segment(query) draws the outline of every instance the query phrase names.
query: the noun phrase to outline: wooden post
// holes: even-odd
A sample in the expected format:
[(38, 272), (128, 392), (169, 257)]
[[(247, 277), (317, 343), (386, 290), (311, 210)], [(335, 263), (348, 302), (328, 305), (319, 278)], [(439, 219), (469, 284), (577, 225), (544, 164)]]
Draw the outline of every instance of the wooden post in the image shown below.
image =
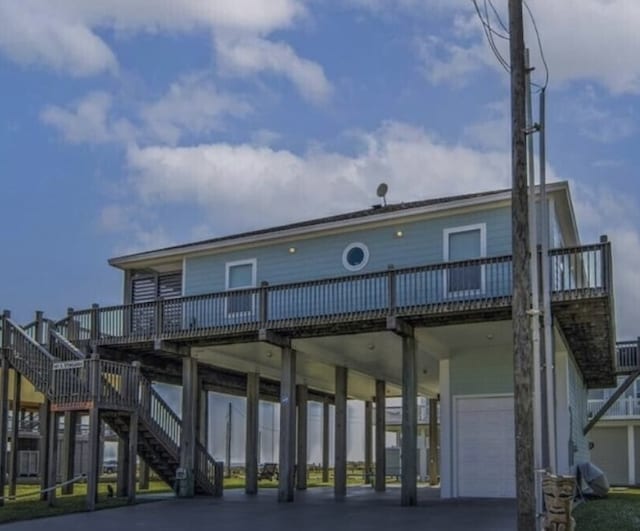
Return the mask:
[(260, 285), (259, 298), (259, 318), (261, 326), (265, 327), (268, 319), (268, 285), (269, 285), (267, 281), (262, 281)]
[(246, 434), (245, 457), (245, 493), (251, 495), (257, 494), (258, 490), (258, 457), (259, 449), (258, 445), (259, 425), (259, 385), (260, 377), (256, 372), (247, 374), (246, 403)]
[(364, 416), (365, 414), (364, 423), (364, 480), (365, 484), (371, 484), (372, 480), (372, 454), (373, 446), (372, 427), (373, 405), (371, 400), (365, 401)]
[(296, 352), (289, 347), (282, 347), (282, 353), (280, 391), (279, 473), (278, 502), (291, 502), (294, 498), (294, 472), (295, 454), (296, 394), (295, 390), (296, 378)]
[(150, 470), (149, 466), (146, 461), (142, 460), (140, 461), (139, 484), (139, 490), (149, 490)]
[(330, 423), (330, 406), (329, 402), (326, 398), (323, 403), (322, 430), (322, 483), (329, 483), (329, 453), (330, 435), (329, 431)]
[(307, 386), (302, 384), (297, 386), (297, 403), (298, 417), (297, 428), (298, 432), (297, 437), (297, 463), (296, 486), (298, 490), (305, 490), (307, 487), (307, 472), (308, 450), (308, 390)]
[[(129, 481), (129, 473), (130, 463), (129, 458), (130, 432), (126, 432), (119, 438), (117, 448), (117, 467), (116, 472), (117, 476), (116, 483), (116, 496), (121, 498), (128, 497)], [(121, 392), (122, 396), (127, 397), (130, 391), (130, 387), (131, 383), (128, 378), (122, 378), (121, 385)]]
[(47, 343), (47, 339), (43, 337), (44, 325), (44, 313), (41, 311), (35, 311), (35, 341), (41, 345)]
[(100, 395), (100, 386), (101, 380), (99, 355), (93, 354), (89, 363), (90, 392), (93, 400), (93, 404), (89, 411), (88, 458), (87, 491), (87, 511), (94, 511), (98, 498), (98, 485), (100, 469), (100, 438), (101, 432), (100, 417), (100, 413), (98, 405), (98, 399)]
[(21, 376), (19, 372), (14, 369), (14, 392), (13, 396), (11, 446), (11, 455), (9, 485), (9, 496), (16, 496), (18, 471), (19, 431), (19, 425), (21, 394)]
[(401, 506), (413, 506), (417, 504), (417, 373), (415, 341), (414, 337), (402, 336), (402, 414), (401, 469)]
[(384, 492), (386, 488), (386, 383), (382, 380), (376, 380), (376, 406), (375, 413), (376, 417), (375, 428), (375, 451), (376, 455), (374, 488), (378, 492)]
[[(64, 428), (62, 446), (62, 479), (64, 483), (74, 478), (75, 468), (76, 433), (77, 427), (77, 412), (68, 411), (64, 413)], [(75, 484), (71, 483), (61, 487), (61, 494), (66, 495), (73, 494)]]
[(134, 408), (131, 413), (129, 427), (128, 466), (127, 489), (127, 501), (131, 504), (135, 503), (136, 497), (137, 450), (138, 442), (138, 411)]
[(8, 421), (8, 404), (9, 370), (8, 349), (10, 348), (11, 340), (10, 323), (9, 325), (10, 313), (6, 309), (3, 313), (2, 326), (2, 350), (0, 382), (0, 493), (2, 493), (2, 498), (0, 498), (0, 506), (4, 505), (4, 496), (7, 472), (7, 457)]
[(100, 317), (99, 308), (99, 304), (93, 303), (91, 310), (91, 320), (90, 339), (94, 342), (100, 339), (101, 335)]
[(56, 497), (57, 469), (58, 428), (59, 424), (59, 414), (52, 411), (49, 417), (49, 448), (47, 489), (49, 489), (47, 498), (49, 507), (55, 506)]
[(67, 339), (72, 342), (79, 339), (79, 327), (77, 321), (74, 320), (74, 307), (67, 307)]
[[(38, 446), (39, 450), (39, 474), (40, 490), (43, 491), (47, 488), (48, 483), (49, 455), (49, 430), (51, 410), (50, 409), (50, 401), (46, 398), (40, 407), (39, 414), (39, 442)], [(41, 492), (40, 497), (40, 501), (46, 501), (48, 498), (48, 492)]]
[(183, 497), (193, 497), (195, 494), (195, 462), (196, 456), (195, 452), (197, 439), (196, 426), (197, 422), (196, 417), (197, 413), (196, 410), (199, 390), (197, 385), (198, 379), (198, 373), (197, 360), (191, 357), (190, 353), (183, 358), (182, 379), (182, 434), (180, 448), (180, 467), (184, 470), (185, 478), (179, 481), (178, 496)]
[(129, 470), (130, 466), (129, 455), (130, 433), (128, 432), (118, 438), (117, 448), (116, 493), (116, 497), (128, 497), (129, 475)]
[(334, 476), (334, 495), (337, 500), (341, 500), (345, 498), (347, 493), (347, 388), (348, 372), (346, 367), (335, 367), (335, 431), (334, 435), (335, 439)]
[(206, 449), (208, 449), (209, 416), (208, 391), (203, 389), (203, 385), (202, 378), (199, 378), (198, 417), (198, 424), (197, 428), (198, 436), (198, 442)]
[(437, 407), (438, 403), (437, 399), (429, 399), (429, 461), (428, 466), (429, 484), (433, 486), (437, 485), (439, 472), (438, 467), (439, 456), (438, 447), (438, 424)]
[(522, 0), (508, 0), (509, 18), (511, 81), (512, 153), (512, 233), (513, 275), (512, 318), (514, 345), (514, 398), (515, 420), (516, 488), (517, 497), (518, 531), (532, 531), (536, 529), (535, 498), (533, 406), (533, 369), (530, 319), (527, 313), (531, 307), (529, 255), (528, 198), (526, 156), (526, 137), (525, 56)]

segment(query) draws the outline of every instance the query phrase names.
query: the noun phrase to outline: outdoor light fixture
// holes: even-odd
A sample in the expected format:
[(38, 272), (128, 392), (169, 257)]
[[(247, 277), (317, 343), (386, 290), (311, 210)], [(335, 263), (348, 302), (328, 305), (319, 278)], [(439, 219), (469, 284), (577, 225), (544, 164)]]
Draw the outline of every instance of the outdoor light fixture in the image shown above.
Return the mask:
[(296, 247), (293, 247), (293, 246), (289, 248), (289, 252), (290, 254), (294, 254), (296, 251)]
[(397, 238), (401, 238), (405, 235), (404, 234), (402, 230), (397, 230), (396, 232), (396, 236)]

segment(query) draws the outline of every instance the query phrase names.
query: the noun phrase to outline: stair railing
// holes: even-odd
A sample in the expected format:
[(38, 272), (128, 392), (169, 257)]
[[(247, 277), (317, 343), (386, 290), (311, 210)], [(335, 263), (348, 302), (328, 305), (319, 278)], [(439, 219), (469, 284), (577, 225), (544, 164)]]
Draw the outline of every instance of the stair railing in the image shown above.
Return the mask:
[(26, 332), (19, 326), (10, 319), (6, 317), (7, 330), (3, 332), (9, 334), (9, 348), (7, 353), (9, 361), (18, 371), (26, 376), (38, 391), (48, 394), (51, 382), (51, 373), (53, 364), (56, 360), (51, 354)]
[(222, 496), (223, 467), (221, 462), (217, 462), (199, 441), (196, 446), (195, 471), (196, 480), (211, 494), (215, 496)]
[(176, 414), (162, 398), (158, 392), (153, 388), (151, 382), (141, 375), (140, 378), (140, 407), (139, 412), (141, 417), (145, 422), (153, 433), (176, 458), (179, 454), (182, 429), (180, 418)]
[(53, 326), (49, 326), (49, 350), (52, 355), (59, 360), (64, 361), (69, 361), (85, 359), (84, 353), (80, 350), (61, 334), (55, 330)]

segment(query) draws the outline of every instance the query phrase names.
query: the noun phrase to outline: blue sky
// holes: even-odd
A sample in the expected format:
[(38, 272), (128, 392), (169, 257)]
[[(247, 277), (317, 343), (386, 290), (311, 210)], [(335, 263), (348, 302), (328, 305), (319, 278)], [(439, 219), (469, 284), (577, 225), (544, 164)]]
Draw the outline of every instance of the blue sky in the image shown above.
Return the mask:
[[(0, 306), (11, 309), (18, 320), (27, 322), (37, 308), (56, 319), (68, 308), (119, 302), (122, 294), (120, 275), (105, 263), (109, 256), (371, 205), (378, 182), (388, 181), (390, 202), (509, 186), (508, 78), (489, 50), (470, 0), (175, 0), (163, 4), (153, 0), (57, 0), (0, 0), (0, 149), (2, 230), (0, 234)], [(640, 86), (640, 4), (635, 0), (529, 0), (537, 20), (550, 70), (548, 140), (549, 178), (570, 180), (583, 242), (593, 242), (604, 232), (613, 240), (616, 264), (618, 336), (636, 337), (635, 310), (640, 303), (640, 249), (637, 133)], [(539, 52), (527, 21), (536, 81), (544, 77)], [(495, 0), (496, 9), (504, 13), (507, 0)]]

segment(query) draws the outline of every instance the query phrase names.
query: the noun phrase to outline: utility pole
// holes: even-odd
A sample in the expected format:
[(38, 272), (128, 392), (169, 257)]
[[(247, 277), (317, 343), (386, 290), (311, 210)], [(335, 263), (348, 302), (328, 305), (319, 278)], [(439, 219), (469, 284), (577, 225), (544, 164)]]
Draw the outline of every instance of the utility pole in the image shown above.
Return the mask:
[(509, 0), (509, 17), (511, 84), (512, 144), (512, 234), (513, 274), (512, 320), (514, 344), (514, 398), (517, 508), (518, 531), (536, 531), (535, 499), (533, 401), (533, 369), (530, 314), (531, 304), (530, 251), (529, 247), (526, 130), (526, 75), (522, 0)]

